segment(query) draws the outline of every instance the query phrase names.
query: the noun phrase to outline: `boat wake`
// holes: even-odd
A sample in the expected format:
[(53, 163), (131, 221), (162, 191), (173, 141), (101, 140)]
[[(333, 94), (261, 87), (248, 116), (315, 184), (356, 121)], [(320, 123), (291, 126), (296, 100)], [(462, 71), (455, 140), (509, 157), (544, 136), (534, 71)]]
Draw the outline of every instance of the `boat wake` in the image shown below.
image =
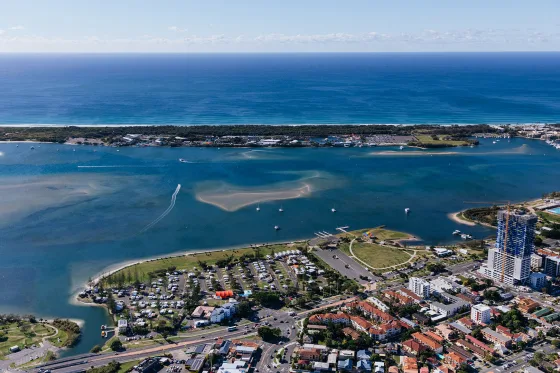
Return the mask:
[(141, 234), (153, 227), (169, 214), (174, 207), (175, 206), (177, 194), (179, 193), (181, 186), (179, 183), (176, 189), (171, 198), (171, 202), (169, 207), (156, 219), (146, 226), (141, 230)]

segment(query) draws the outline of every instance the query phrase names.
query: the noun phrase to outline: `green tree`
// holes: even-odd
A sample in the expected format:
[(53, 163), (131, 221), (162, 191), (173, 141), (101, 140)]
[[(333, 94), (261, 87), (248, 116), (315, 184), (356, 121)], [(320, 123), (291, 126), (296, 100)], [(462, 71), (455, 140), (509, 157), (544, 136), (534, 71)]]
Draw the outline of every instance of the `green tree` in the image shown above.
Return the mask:
[(115, 338), (110, 344), (110, 346), (111, 350), (115, 351), (119, 351), (123, 349), (123, 345), (121, 341), (117, 338)]
[(264, 341), (271, 341), (277, 339), (281, 336), (281, 330), (278, 328), (273, 328), (265, 326), (258, 328), (258, 334), (262, 339)]
[(101, 351), (101, 347), (99, 345), (95, 345), (95, 347), (94, 345), (90, 351), (92, 353), (99, 353)]

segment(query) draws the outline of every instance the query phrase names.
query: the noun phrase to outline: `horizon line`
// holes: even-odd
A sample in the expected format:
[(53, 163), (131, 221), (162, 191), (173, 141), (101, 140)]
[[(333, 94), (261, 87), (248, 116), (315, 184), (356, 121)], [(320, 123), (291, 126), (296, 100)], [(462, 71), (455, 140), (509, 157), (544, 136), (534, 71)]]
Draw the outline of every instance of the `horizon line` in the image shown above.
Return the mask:
[(132, 54), (159, 54), (182, 55), (196, 54), (200, 55), (207, 54), (287, 54), (507, 54), (505, 53), (533, 54), (560, 53), (560, 50), (533, 51), (529, 50), (506, 50), (504, 51), (265, 51), (261, 52), (251, 51), (221, 51), (191, 52), (179, 51), (175, 52), (145, 51), (139, 51), (135, 52), (129, 51), (109, 51), (105, 52), (99, 51), (84, 51), (80, 52), (64, 51), (0, 51), (0, 55), (82, 55)]

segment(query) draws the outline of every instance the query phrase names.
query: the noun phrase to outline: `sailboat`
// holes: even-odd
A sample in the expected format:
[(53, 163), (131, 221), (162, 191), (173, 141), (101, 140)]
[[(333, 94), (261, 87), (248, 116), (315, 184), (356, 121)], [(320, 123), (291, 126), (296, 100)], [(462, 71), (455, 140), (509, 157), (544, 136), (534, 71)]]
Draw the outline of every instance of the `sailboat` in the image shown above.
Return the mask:
[(281, 212), (283, 212), (284, 211), (282, 206), (281, 206), (278, 211)]
[(331, 212), (335, 213), (337, 210), (333, 207), (332, 209), (331, 207)]
[(260, 210), (260, 204), (258, 204), (257, 208), (256, 206), (256, 211), (259, 212)]

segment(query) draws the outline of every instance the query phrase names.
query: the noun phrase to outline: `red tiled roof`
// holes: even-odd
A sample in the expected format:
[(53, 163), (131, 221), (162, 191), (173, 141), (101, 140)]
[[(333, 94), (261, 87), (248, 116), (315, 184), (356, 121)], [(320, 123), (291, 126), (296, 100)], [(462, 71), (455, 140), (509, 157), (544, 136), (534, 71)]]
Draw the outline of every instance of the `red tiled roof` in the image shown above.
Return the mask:
[(423, 333), (433, 340), (441, 344), (442, 343), (446, 340), (442, 337), (438, 335), (431, 331), (427, 331)]
[(426, 347), (418, 342), (412, 339), (406, 340), (408, 341), (403, 342), (403, 347), (405, 347), (412, 351), (416, 353), (422, 352), (422, 351), (426, 350)]
[(430, 349), (437, 350), (442, 348), (442, 345), (436, 342), (422, 333), (417, 332), (413, 334), (412, 333), (412, 337), (419, 342), (430, 348)]

